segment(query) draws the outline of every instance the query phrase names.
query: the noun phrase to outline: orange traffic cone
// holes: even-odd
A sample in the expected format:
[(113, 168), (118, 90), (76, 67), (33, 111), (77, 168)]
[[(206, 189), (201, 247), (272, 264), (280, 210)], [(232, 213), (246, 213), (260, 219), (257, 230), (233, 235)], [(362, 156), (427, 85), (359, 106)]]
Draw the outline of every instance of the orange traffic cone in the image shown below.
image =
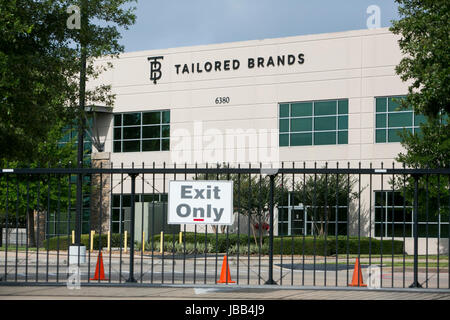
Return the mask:
[(234, 283), (236, 282), (231, 280), (230, 269), (227, 260), (227, 256), (224, 256), (223, 262), (222, 266), (220, 280), (216, 282), (219, 283)]
[(364, 284), (363, 277), (360, 264), (358, 258), (356, 258), (353, 275), (352, 282), (351, 284), (348, 284), (348, 286), (361, 287), (366, 287), (367, 285), (368, 284)]
[(102, 256), (102, 252), (100, 250), (98, 257), (94, 278), (89, 279), (92, 280), (109, 280), (105, 278), (104, 272), (104, 268)]

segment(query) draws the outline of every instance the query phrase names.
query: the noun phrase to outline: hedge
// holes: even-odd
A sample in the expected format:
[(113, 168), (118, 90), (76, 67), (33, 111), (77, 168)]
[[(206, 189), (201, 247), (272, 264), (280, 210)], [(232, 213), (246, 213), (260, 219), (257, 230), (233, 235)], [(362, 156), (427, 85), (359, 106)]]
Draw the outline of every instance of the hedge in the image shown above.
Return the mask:
[[(64, 236), (59, 236), (59, 241), (58, 237), (54, 237), (44, 240), (43, 248), (47, 250), (47, 244), (49, 250), (57, 250), (59, 245), (59, 250), (68, 250), (68, 243), (72, 244), (71, 243), (72, 239), (66, 235), (62, 235)], [(110, 245), (112, 247), (120, 247), (122, 238), (122, 248), (124, 244), (123, 238), (124, 240), (124, 235), (118, 234), (111, 234)], [(89, 234), (81, 234), (81, 243), (90, 249)], [(94, 251), (99, 249), (99, 234), (94, 235), (93, 247)], [(107, 234), (101, 234), (101, 244), (102, 248), (107, 248)], [(129, 233), (127, 236), (127, 243), (129, 244), (131, 240)]]
[[(278, 254), (282, 253), (288, 255), (292, 254), (319, 255), (336, 255), (336, 237), (327, 237), (325, 242), (325, 238), (319, 237), (314, 238), (310, 236), (304, 237), (296, 237), (278, 237), (274, 238), (274, 254)], [(382, 252), (387, 255), (394, 254), (402, 254), (404, 250), (404, 246), (403, 241), (395, 240), (384, 240), (382, 241), (377, 239), (365, 237), (361, 237), (360, 241), (354, 237), (349, 238), (347, 242), (347, 237), (338, 237), (337, 241), (338, 255), (343, 255), (347, 254), (347, 249), (349, 254), (357, 254), (359, 249), (359, 254), (369, 254), (369, 249), (371, 254), (381, 254), (381, 242), (383, 248)], [(268, 238), (265, 238), (263, 243), (268, 244)], [(294, 245), (292, 247), (292, 241), (294, 241)]]
[[(208, 244), (214, 248), (217, 246), (218, 252), (226, 252), (227, 246), (227, 242), (229, 247), (237, 245), (239, 241), (240, 246), (246, 245), (249, 242), (255, 244), (253, 236), (249, 236), (244, 234), (228, 234), (228, 241), (227, 238), (227, 234), (217, 234), (217, 245), (216, 242), (216, 233), (208, 233), (206, 237), (207, 244)], [(183, 240), (187, 243), (205, 243), (205, 232), (201, 233), (183, 232)], [(169, 243), (173, 242), (173, 234), (164, 234), (164, 242)], [(160, 243), (160, 234), (156, 234), (153, 238), (154, 243)], [(174, 242), (179, 242), (179, 235), (178, 232), (175, 236)], [(147, 241), (151, 243), (151, 240)]]

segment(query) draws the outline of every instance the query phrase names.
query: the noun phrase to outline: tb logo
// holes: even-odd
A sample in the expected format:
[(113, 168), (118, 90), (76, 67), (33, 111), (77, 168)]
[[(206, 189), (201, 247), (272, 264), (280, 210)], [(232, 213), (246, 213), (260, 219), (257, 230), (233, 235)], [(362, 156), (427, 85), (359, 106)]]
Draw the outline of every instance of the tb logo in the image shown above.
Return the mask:
[(156, 56), (158, 57), (149, 57), (148, 60), (150, 63), (150, 80), (153, 81), (154, 84), (156, 84), (158, 79), (160, 79), (162, 75), (161, 68), (161, 62), (157, 60), (161, 59), (161, 60), (165, 57), (161, 56)]

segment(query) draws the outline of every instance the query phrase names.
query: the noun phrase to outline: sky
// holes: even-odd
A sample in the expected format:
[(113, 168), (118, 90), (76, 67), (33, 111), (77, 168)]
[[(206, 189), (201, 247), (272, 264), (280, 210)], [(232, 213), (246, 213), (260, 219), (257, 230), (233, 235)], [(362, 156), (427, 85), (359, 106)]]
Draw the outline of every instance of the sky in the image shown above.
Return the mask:
[(125, 52), (172, 48), (186, 46), (202, 45), (303, 35), (363, 29), (367, 29), (367, 20), (372, 13), (367, 13), (367, 8), (372, 5), (380, 7), (380, 17), (381, 27), (391, 27), (391, 20), (398, 20), (397, 5), (394, 0), (138, 0), (135, 13), (137, 17), (136, 23), (127, 30), (122, 30), (122, 38), (120, 42), (125, 46)]

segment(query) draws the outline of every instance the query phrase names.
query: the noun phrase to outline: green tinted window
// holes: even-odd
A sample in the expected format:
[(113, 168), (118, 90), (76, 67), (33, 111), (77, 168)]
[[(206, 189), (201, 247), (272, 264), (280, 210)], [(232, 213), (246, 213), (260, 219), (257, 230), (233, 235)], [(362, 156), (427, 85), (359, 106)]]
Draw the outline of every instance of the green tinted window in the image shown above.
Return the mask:
[(335, 115), (337, 110), (337, 102), (334, 100), (330, 101), (323, 101), (315, 102), (314, 105), (314, 115)]
[(348, 129), (348, 116), (339, 116), (338, 119), (338, 129), (340, 130), (344, 129)]
[(339, 131), (338, 134), (338, 144), (348, 144), (348, 131)]
[(158, 151), (169, 150), (170, 146), (170, 110), (163, 110), (158, 111), (118, 114), (114, 115), (114, 121), (115, 127), (113, 133), (113, 152), (129, 152), (152, 151)]
[(160, 124), (161, 120), (161, 112), (150, 112), (146, 113), (143, 113), (143, 123), (144, 125), (151, 124)]
[(312, 145), (312, 134), (310, 133), (293, 133), (295, 134), (291, 134), (291, 146), (297, 146)]
[(314, 144), (317, 145), (321, 145), (336, 144), (336, 133), (334, 132), (315, 132), (314, 135)]
[(280, 104), (279, 108), (280, 112), (280, 118), (289, 117), (289, 104)]
[(340, 100), (334, 100), (303, 102), (287, 103), (279, 105), (280, 110), (279, 129), (280, 127), (279, 146), (302, 146), (311, 145), (342, 144), (348, 143), (348, 99), (342, 99)]
[(388, 126), (391, 127), (409, 127), (413, 125), (413, 113), (411, 112), (400, 112), (398, 113), (390, 113), (388, 117)]
[(143, 138), (159, 138), (161, 133), (160, 132), (161, 127), (159, 126), (144, 126), (142, 130), (143, 132)]
[(280, 129), (279, 127), (280, 132), (289, 132), (289, 119), (280, 119)]
[(141, 127), (126, 127), (124, 128), (123, 129), (123, 139), (139, 139), (140, 137), (140, 133)]
[(122, 124), (122, 116), (121, 114), (117, 114), (115, 115), (114, 116), (114, 126), (121, 126)]
[(387, 98), (383, 97), (384, 98), (376, 98), (376, 112), (386, 112), (387, 110)]
[(123, 152), (139, 152), (140, 150), (140, 141), (138, 140), (132, 140), (130, 141), (123, 141)]
[(280, 134), (279, 137), (279, 146), (289, 146), (289, 134)]
[(291, 132), (306, 131), (311, 131), (312, 129), (312, 118), (301, 118), (299, 119), (291, 119)]
[(376, 128), (385, 128), (387, 124), (386, 121), (386, 114), (377, 114), (376, 117)]
[(132, 113), (130, 114), (123, 114), (123, 125), (125, 126), (136, 125), (140, 125), (141, 123), (141, 114), (139, 113)]
[(308, 102), (304, 103), (295, 103), (291, 105), (291, 117), (310, 116), (312, 116), (313, 111), (312, 113), (313, 106), (312, 102)]
[(425, 121), (425, 118), (421, 115), (415, 115), (411, 108), (405, 109), (400, 108), (402, 99), (405, 99), (405, 96), (395, 96), (391, 97), (377, 97), (376, 100), (375, 131), (375, 143), (394, 142), (401, 142), (401, 137), (397, 134), (405, 128), (411, 132), (418, 132), (419, 125)]
[(336, 117), (317, 117), (315, 118), (314, 127), (315, 131), (320, 130), (335, 130), (336, 128)]
[(386, 142), (386, 130), (384, 129), (380, 129), (382, 130), (376, 130), (376, 142), (378, 143), (382, 143)]
[(341, 114), (348, 114), (348, 100), (346, 99), (344, 100), (339, 100), (338, 103), (338, 113)]

